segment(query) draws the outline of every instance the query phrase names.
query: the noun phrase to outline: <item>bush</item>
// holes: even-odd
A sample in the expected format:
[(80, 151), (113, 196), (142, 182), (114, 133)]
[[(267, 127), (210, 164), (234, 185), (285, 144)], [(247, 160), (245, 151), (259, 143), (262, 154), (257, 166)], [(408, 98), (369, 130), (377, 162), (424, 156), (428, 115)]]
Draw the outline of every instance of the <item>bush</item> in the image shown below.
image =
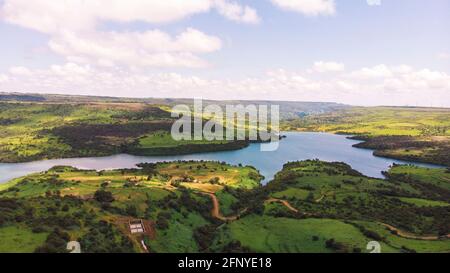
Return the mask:
[(49, 234), (47, 238), (45, 243), (41, 246), (37, 248), (36, 247), (35, 253), (67, 253), (67, 244), (70, 240), (70, 236), (65, 232), (64, 232), (57, 228), (55, 228), (52, 233)]
[(169, 221), (171, 217), (170, 213), (166, 212), (160, 212), (157, 217), (156, 225), (158, 229), (164, 230), (169, 228)]

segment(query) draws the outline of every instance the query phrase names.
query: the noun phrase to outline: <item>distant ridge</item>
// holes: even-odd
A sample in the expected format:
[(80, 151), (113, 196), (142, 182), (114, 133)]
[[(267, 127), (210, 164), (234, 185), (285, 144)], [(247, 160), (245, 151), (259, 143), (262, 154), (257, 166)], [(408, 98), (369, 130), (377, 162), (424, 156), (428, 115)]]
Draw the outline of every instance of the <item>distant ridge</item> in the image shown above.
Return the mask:
[[(193, 99), (183, 98), (133, 98), (121, 97), (99, 96), (73, 95), (47, 94), (4, 93), (0, 92), (0, 101), (36, 102), (63, 103), (141, 103), (173, 106), (179, 104), (193, 105)], [(317, 114), (331, 112), (352, 107), (347, 105), (331, 102), (311, 102), (289, 101), (254, 100), (203, 100), (203, 105), (216, 104), (223, 106), (230, 104), (238, 104), (247, 105), (251, 104), (260, 105), (267, 105), (276, 104), (280, 106), (280, 112), (281, 118), (286, 119), (294, 118), (313, 114)]]

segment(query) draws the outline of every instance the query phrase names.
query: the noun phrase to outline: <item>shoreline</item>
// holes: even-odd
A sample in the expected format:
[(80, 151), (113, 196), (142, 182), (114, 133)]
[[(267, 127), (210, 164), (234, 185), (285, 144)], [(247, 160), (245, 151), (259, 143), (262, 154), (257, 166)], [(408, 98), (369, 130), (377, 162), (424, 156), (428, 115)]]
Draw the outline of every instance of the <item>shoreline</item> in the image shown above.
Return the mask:
[[(48, 159), (35, 161), (14, 163), (0, 163), (4, 168), (6, 174), (10, 168), (20, 168), (30, 170), (29, 172), (18, 172), (18, 175), (10, 177), (6, 176), (5, 181), (0, 181), (0, 184), (4, 184), (16, 178), (18, 178), (28, 174), (45, 171), (53, 166), (62, 165), (69, 165), (83, 169), (88, 169), (105, 170), (125, 168), (134, 168), (136, 163), (147, 162), (151, 162), (153, 157), (154, 162), (169, 161), (184, 160), (184, 157), (194, 156), (209, 155), (204, 158), (205, 161), (210, 161), (211, 154), (222, 153), (229, 153), (238, 152), (238, 150), (226, 150), (228, 151), (207, 152), (188, 155), (178, 155), (179, 159), (175, 158), (177, 155), (151, 156), (142, 156), (123, 153), (115, 154), (107, 156), (89, 157), (76, 157), (53, 159)], [(380, 157), (386, 159), (400, 161), (395, 164), (408, 165), (416, 165), (428, 168), (445, 168), (445, 166), (409, 161)], [(289, 138), (289, 134), (317, 134), (336, 135), (338, 134), (311, 132), (281, 132)], [(239, 162), (245, 165), (256, 165), (251, 163), (247, 164), (239, 159), (239, 158), (232, 162), (228, 159), (224, 158), (223, 161), (233, 164)], [(301, 161), (309, 158), (302, 158), (294, 159), (290, 158), (282, 159), (281, 157), (280, 162), (286, 163), (290, 161)], [(271, 178), (271, 175), (277, 172), (273, 170), (269, 170), (266, 174), (268, 182)], [(254, 167), (260, 171), (265, 172), (263, 167), (259, 166)], [(382, 175), (377, 176), (367, 175), (376, 178), (382, 178)], [(95, 167), (89, 166), (95, 164), (98, 160), (99, 164)], [(124, 157), (121, 161), (116, 159), (118, 157)], [(193, 159), (197, 161), (203, 160), (202, 158)], [(220, 157), (212, 160), (221, 161)], [(381, 172), (387, 170), (383, 168), (378, 171)], [(356, 166), (351, 163), (347, 163), (353, 167)], [(245, 150), (249, 148), (251, 144), (245, 148)], [(378, 157), (372, 153), (371, 156)], [(14, 164), (21, 164), (15, 167)], [(351, 148), (357, 148), (352, 146), (350, 142)], [(110, 165), (107, 163), (113, 161)], [(308, 159), (314, 159), (313, 157)]]

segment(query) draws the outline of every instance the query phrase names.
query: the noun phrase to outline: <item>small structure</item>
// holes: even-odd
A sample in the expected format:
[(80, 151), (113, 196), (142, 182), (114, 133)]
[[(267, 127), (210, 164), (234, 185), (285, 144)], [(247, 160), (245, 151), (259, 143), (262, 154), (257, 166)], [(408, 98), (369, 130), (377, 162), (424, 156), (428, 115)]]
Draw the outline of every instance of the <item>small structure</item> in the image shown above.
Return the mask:
[(130, 220), (129, 222), (129, 226), (131, 234), (145, 233), (145, 231), (144, 224), (142, 220)]

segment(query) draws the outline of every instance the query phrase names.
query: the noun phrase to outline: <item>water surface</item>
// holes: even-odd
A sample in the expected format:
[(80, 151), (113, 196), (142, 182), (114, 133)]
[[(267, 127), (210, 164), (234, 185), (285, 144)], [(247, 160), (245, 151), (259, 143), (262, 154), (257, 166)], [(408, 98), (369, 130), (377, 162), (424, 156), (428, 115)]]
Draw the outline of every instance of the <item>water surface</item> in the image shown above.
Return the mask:
[[(251, 165), (257, 168), (266, 178), (264, 182), (270, 181), (286, 162), (310, 159), (319, 159), (325, 161), (339, 161), (347, 163), (360, 172), (368, 176), (382, 178), (381, 172), (387, 170), (392, 163), (405, 164), (409, 162), (378, 157), (373, 156), (373, 151), (351, 147), (358, 141), (348, 139), (344, 136), (324, 133), (291, 133), (284, 133), (288, 137), (282, 140), (278, 150), (271, 152), (260, 152), (260, 144), (252, 144), (247, 148), (241, 150), (176, 156), (137, 156), (122, 154), (105, 157), (77, 158), (38, 161), (25, 163), (0, 163), (0, 184), (15, 178), (37, 172), (45, 171), (56, 165), (64, 165), (76, 167), (82, 169), (94, 169), (99, 170), (123, 168), (133, 168), (137, 164), (143, 162), (153, 162), (183, 160), (202, 160), (223, 161), (236, 165), (240, 163), (244, 165)], [(414, 165), (432, 167), (436, 166), (428, 164), (413, 163)]]

